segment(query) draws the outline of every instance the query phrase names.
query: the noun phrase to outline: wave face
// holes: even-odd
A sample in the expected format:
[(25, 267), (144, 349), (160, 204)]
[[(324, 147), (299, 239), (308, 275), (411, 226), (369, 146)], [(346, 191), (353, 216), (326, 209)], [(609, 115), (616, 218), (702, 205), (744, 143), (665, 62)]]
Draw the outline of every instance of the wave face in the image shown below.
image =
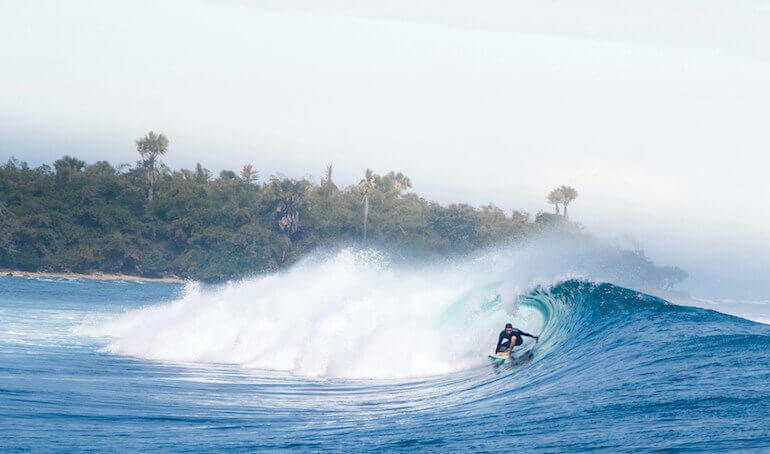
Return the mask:
[[(121, 283), (80, 283), (101, 288), (78, 294), (71, 283), (38, 283), (48, 295), (21, 301), (18, 289), (0, 296), (0, 307), (12, 322), (0, 331), (0, 369), (5, 380), (0, 384), (0, 438), (5, 446), (110, 449), (127, 449), (258, 450), (416, 450), (488, 451), (512, 448), (549, 452), (597, 449), (611, 452), (648, 450), (731, 451), (770, 449), (770, 326), (707, 309), (674, 305), (662, 299), (611, 284), (561, 276), (581, 271), (553, 266), (511, 281), (511, 271), (526, 263), (510, 255), (486, 255), (462, 264), (448, 263), (428, 268), (394, 267), (377, 254), (344, 251), (309, 259), (285, 273), (251, 279), (213, 289), (191, 286), (167, 302), (127, 304), (126, 300), (161, 287)], [(526, 331), (542, 334), (538, 344), (528, 340), (518, 351), (533, 353), (532, 362), (514, 367), (493, 367), (486, 360), (504, 323), (509, 320)], [(46, 424), (64, 429), (40, 435), (38, 427)], [(69, 291), (73, 303), (60, 302)]]

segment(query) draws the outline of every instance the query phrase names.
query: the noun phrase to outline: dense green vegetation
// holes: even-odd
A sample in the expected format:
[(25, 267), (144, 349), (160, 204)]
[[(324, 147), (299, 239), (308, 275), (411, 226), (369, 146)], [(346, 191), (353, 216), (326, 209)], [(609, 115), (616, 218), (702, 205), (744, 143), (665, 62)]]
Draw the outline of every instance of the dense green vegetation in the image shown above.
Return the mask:
[[(557, 225), (580, 236), (579, 228), (558, 216), (540, 213), (533, 221), (526, 212), (515, 211), (510, 215), (492, 205), (476, 208), (461, 203), (443, 206), (407, 192), (412, 182), (401, 173), (376, 174), (367, 170), (360, 184), (341, 189), (333, 182), (331, 166), (320, 182), (274, 177), (260, 183), (257, 172), (249, 164), (239, 173), (223, 170), (216, 179), (199, 163), (194, 170), (169, 170), (156, 159), (166, 149), (148, 144), (146, 140), (164, 141), (163, 136), (146, 136), (136, 143), (143, 159), (134, 166), (123, 165), (116, 167), (105, 161), (89, 164), (67, 155), (52, 164), (33, 168), (12, 158), (0, 168), (0, 267), (25, 270), (123, 273), (152, 277), (170, 275), (213, 281), (280, 269), (320, 246), (362, 243), (418, 256), (462, 254), (503, 241), (516, 240)], [(636, 260), (642, 268), (661, 273), (643, 254)], [(676, 282), (675, 273), (664, 273), (666, 279)]]
[[(0, 267), (27, 270), (124, 273), (151, 276), (170, 274), (206, 280), (216, 280), (282, 268), (319, 245), (362, 242), (365, 203), (369, 205), (367, 224), (369, 244), (417, 254), (446, 254), (467, 252), (502, 239), (525, 235), (535, 227), (526, 214), (515, 212), (512, 217), (492, 205), (478, 209), (461, 204), (444, 207), (404, 191), (404, 178), (392, 173), (382, 176), (370, 173), (369, 187), (355, 186), (340, 190), (328, 175), (319, 185), (309, 181), (274, 177), (261, 185), (247, 169), (240, 176), (225, 170), (216, 179), (199, 164), (195, 170), (162, 171), (149, 187), (144, 166), (116, 168), (104, 161), (88, 165), (76, 158), (64, 157), (50, 166), (31, 167), (12, 159), (0, 168)], [(154, 194), (148, 196), (150, 186)]]

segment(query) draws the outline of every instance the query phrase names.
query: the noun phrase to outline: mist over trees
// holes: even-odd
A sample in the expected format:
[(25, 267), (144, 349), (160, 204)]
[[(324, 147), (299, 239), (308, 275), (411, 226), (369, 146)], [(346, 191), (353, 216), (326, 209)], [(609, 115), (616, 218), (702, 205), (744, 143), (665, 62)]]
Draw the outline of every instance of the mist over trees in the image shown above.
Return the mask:
[[(115, 166), (103, 160), (90, 164), (69, 156), (35, 169), (13, 158), (0, 167), (0, 268), (25, 270), (122, 273), (151, 277), (173, 275), (210, 282), (283, 269), (317, 247), (365, 244), (415, 257), (442, 257), (464, 254), (502, 242), (521, 240), (544, 229), (560, 228), (587, 237), (577, 226), (554, 214), (540, 213), (532, 220), (527, 212), (515, 211), (508, 213), (492, 204), (477, 208), (462, 203), (443, 206), (408, 191), (412, 184), (407, 176), (393, 171), (380, 176), (368, 168), (360, 183), (341, 188), (334, 180), (330, 165), (319, 182), (275, 176), (262, 183), (252, 164), (246, 164), (239, 173), (225, 169), (216, 178), (199, 162), (194, 169), (170, 170), (157, 160), (169, 147), (166, 137), (152, 133), (136, 142), (142, 159), (134, 166)], [(667, 270), (637, 259), (642, 268), (659, 274), (660, 287), (673, 285), (687, 275), (677, 267)]]

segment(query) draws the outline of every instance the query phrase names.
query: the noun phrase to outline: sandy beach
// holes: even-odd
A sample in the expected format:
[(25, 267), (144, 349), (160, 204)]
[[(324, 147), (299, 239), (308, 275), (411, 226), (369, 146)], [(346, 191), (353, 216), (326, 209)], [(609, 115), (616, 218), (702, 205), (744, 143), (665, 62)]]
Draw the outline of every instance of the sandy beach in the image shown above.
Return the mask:
[(170, 276), (158, 278), (153, 278), (129, 275), (101, 273), (92, 273), (84, 274), (69, 272), (55, 273), (57, 272), (35, 272), (7, 269), (0, 269), (0, 276), (29, 277), (48, 277), (72, 279), (110, 280), (121, 280), (132, 281), (155, 282), (184, 283), (188, 281), (175, 276)]

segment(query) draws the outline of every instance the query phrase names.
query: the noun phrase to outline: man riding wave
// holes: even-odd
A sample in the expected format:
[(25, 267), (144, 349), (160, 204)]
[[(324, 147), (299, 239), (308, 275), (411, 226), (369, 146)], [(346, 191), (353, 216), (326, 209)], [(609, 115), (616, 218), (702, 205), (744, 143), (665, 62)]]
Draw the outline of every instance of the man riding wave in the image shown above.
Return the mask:
[(525, 336), (533, 338), (537, 341), (539, 340), (539, 336), (535, 336), (512, 327), (512, 323), (507, 323), (504, 330), (500, 333), (495, 352), (496, 355), (505, 356), (510, 356), (513, 352), (513, 348), (523, 343), (522, 337)]

